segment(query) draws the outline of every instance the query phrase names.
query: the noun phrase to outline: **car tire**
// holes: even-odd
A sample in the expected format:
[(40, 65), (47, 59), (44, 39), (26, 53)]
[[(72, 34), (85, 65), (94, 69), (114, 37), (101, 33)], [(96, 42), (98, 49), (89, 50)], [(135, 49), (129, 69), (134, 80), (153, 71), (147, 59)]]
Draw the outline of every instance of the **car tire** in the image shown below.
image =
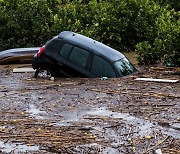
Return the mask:
[(38, 69), (37, 69), (35, 73), (35, 77), (40, 78), (49, 78), (54, 77), (54, 72), (52, 71), (53, 70), (48, 67), (43, 67)]

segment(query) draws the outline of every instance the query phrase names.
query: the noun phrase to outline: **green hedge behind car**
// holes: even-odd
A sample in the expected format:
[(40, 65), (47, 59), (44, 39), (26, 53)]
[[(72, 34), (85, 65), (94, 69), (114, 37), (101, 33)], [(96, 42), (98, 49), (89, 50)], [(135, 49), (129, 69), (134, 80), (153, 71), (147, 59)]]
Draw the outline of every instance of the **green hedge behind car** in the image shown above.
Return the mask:
[(162, 2), (161, 0), (152, 1), (148, 0), (97, 0), (44, 0), (0, 0), (0, 51), (11, 48), (22, 47), (41, 46), (49, 39), (56, 35), (61, 31), (68, 30), (80, 33), (102, 42), (120, 51), (126, 51), (137, 50), (138, 56), (138, 60), (140, 64), (152, 64), (160, 62), (172, 66), (180, 65), (180, 34), (179, 36), (180, 28), (180, 19), (179, 21), (180, 14), (178, 5), (179, 3), (175, 1), (167, 0)]

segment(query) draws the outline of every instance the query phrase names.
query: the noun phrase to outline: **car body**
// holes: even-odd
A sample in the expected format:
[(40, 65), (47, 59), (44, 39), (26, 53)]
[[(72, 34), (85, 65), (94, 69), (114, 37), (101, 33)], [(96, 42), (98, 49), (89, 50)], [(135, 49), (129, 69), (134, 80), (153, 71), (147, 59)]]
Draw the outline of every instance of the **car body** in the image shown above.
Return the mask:
[(103, 44), (88, 37), (72, 32), (68, 31), (64, 31), (52, 39), (47, 42), (39, 51), (34, 57), (33, 64), (32, 63), (33, 68), (37, 70), (35, 76), (41, 76), (44, 72), (44, 76), (48, 71), (48, 74), (54, 76), (58, 74), (64, 74), (62, 75), (73, 77), (71, 76), (77, 75), (83, 77), (104, 77), (113, 78), (125, 76), (130, 74), (136, 71), (135, 68), (125, 56), (116, 50), (109, 47)]
[(19, 63), (25, 62), (27, 63), (28, 62), (32, 63), (34, 54), (38, 52), (40, 48), (41, 47), (31, 47), (29, 48), (18, 48), (10, 49), (2, 51), (0, 51), (0, 64), (18, 63), (21, 62)]

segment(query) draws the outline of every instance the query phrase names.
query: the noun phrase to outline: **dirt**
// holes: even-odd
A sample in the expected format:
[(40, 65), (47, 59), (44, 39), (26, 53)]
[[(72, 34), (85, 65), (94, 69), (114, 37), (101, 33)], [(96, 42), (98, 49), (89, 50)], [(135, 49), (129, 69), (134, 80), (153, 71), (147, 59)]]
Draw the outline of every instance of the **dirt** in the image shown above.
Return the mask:
[(138, 77), (148, 77), (168, 79), (176, 79), (180, 80), (179, 72), (180, 68), (171, 68), (156, 66), (138, 66), (139, 72), (123, 78), (102, 80), (98, 78), (94, 79), (86, 78), (55, 78), (55, 80), (41, 79), (34, 78), (34, 73), (13, 73), (12, 69), (18, 67), (24, 67), (24, 65), (0, 65), (0, 153), (32, 153), (36, 154), (43, 153), (98, 153), (106, 154), (133, 153), (154, 153), (158, 151), (169, 154), (176, 154), (180, 152), (180, 83), (167, 83), (140, 81), (133, 80)]

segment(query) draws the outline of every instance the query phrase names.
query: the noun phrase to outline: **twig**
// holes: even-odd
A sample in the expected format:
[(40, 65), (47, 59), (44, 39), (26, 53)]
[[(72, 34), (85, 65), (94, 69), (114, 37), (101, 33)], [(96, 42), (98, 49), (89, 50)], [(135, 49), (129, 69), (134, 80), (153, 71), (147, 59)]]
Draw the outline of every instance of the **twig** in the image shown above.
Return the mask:
[(132, 134), (137, 133), (139, 132), (137, 131), (135, 131), (133, 132), (121, 134), (118, 136), (123, 136)]
[(127, 137), (127, 139), (128, 139), (131, 132), (132, 128), (130, 127)]
[(152, 150), (157, 147), (157, 146), (161, 144), (170, 137), (168, 136), (163, 139), (163, 140), (159, 142), (154, 146), (148, 149), (141, 153), (143, 154), (147, 153), (151, 150)]
[(157, 136), (157, 133), (154, 129), (153, 131), (155, 135), (154, 136), (156, 141)]
[(121, 126), (123, 124), (116, 124), (118, 125), (113, 125), (105, 127), (103, 128), (111, 128)]

